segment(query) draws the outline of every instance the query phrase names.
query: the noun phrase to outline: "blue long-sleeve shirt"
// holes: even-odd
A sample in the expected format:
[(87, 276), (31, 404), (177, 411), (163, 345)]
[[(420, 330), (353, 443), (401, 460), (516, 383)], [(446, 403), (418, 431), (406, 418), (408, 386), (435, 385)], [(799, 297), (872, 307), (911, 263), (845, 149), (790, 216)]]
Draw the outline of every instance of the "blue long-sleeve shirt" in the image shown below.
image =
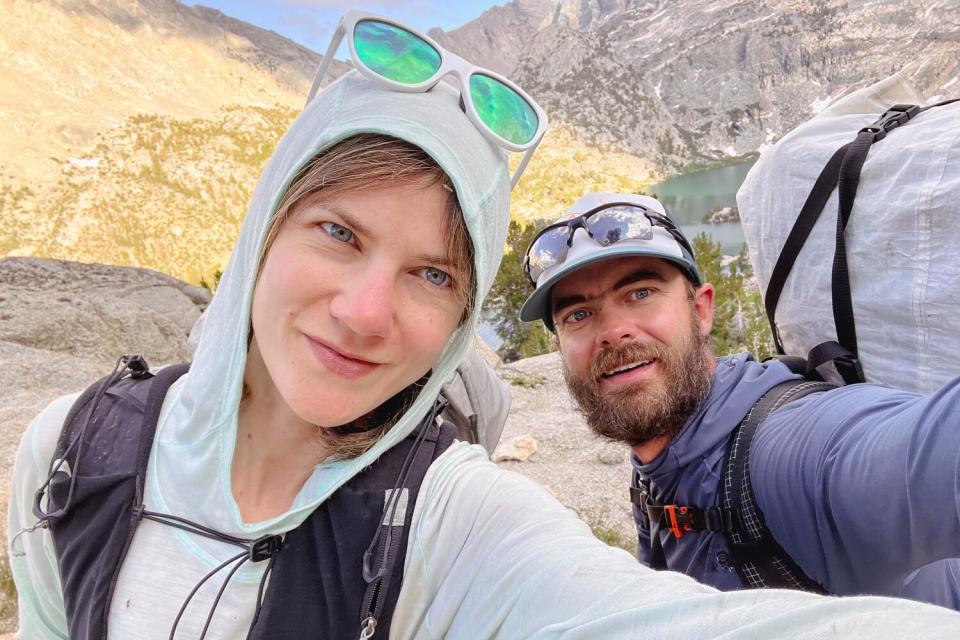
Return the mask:
[[(774, 538), (808, 575), (831, 592), (841, 594), (866, 593), (910, 597), (960, 609), (960, 418), (960, 379), (928, 397), (867, 383), (809, 395), (774, 411), (758, 430), (751, 454), (750, 470), (753, 489)], [(648, 465), (633, 461), (641, 475), (649, 480), (654, 501), (705, 507), (719, 504), (719, 483), (730, 434), (765, 391), (794, 376), (782, 363), (757, 363), (746, 354), (719, 360), (708, 395), (668, 447)], [(691, 532), (678, 539), (667, 531), (659, 532), (668, 566), (722, 589), (742, 588), (723, 535), (707, 531)], [(636, 509), (641, 561), (650, 562), (649, 530)]]

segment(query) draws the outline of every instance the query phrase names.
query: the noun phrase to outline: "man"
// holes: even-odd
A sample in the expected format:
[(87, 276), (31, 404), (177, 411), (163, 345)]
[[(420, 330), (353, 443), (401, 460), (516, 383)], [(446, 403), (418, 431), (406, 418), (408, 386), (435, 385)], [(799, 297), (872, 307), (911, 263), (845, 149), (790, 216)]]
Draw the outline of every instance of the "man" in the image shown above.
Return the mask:
[[(521, 310), (521, 320), (543, 320), (562, 355), (566, 381), (589, 425), (597, 434), (632, 446), (635, 475), (632, 493), (641, 560), (651, 566), (681, 571), (723, 590), (766, 585), (802, 587), (838, 594), (869, 593), (909, 597), (960, 609), (960, 432), (956, 418), (960, 403), (960, 379), (928, 397), (869, 384), (827, 389), (822, 383), (805, 383), (781, 362), (757, 363), (747, 353), (715, 359), (707, 340), (713, 322), (714, 288), (702, 281), (689, 243), (656, 199), (638, 195), (590, 194), (577, 201), (560, 221), (540, 232), (529, 248), (524, 268), (536, 288)], [(777, 387), (775, 404), (758, 410), (755, 421), (768, 411), (752, 441), (739, 446), (746, 481), (730, 474), (726, 489), (720, 486), (735, 430), (766, 394)], [(758, 579), (765, 570), (783, 576), (780, 585)], [(730, 503), (730, 496), (753, 498), (761, 516), (747, 503)], [(756, 539), (764, 520), (773, 539)]]

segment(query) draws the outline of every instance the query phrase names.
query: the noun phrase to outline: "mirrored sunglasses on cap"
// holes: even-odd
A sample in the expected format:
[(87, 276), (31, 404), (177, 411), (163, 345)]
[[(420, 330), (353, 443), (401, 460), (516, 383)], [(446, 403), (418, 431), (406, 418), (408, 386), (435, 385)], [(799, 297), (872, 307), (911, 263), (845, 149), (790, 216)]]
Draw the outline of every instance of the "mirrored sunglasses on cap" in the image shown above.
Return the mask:
[(523, 268), (526, 276), (534, 287), (542, 274), (565, 260), (576, 230), (582, 227), (599, 246), (606, 247), (625, 240), (652, 240), (654, 227), (663, 228), (673, 237), (693, 262), (693, 250), (686, 238), (677, 226), (666, 216), (635, 203), (611, 202), (599, 206), (584, 213), (553, 224), (540, 231), (534, 238), (526, 252)]
[(495, 143), (511, 151), (526, 152), (511, 180), (511, 188), (515, 186), (547, 128), (547, 114), (517, 85), (495, 72), (481, 68), (444, 49), (429, 37), (391, 19), (357, 11), (349, 11), (341, 18), (315, 77), (307, 102), (312, 100), (338, 47), (345, 36), (354, 66), (364, 76), (391, 89), (402, 92), (426, 92), (451, 73), (459, 79), (462, 107), (470, 120), (483, 134)]

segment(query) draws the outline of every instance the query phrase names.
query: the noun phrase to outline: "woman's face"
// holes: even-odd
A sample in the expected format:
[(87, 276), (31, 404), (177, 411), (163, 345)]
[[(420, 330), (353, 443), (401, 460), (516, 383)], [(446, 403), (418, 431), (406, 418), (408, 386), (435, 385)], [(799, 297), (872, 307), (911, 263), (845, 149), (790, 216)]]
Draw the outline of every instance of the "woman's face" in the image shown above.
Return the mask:
[[(338, 426), (359, 418), (421, 377), (430, 369), (456, 327), (464, 308), (455, 295), (454, 279), (462, 276), (464, 265), (448, 265), (446, 192), (439, 183), (427, 187), (406, 183), (397, 183), (383, 187), (308, 200), (296, 206), (281, 228), (266, 257), (254, 293), (252, 307), (253, 340), (247, 366), (257, 379), (268, 379), (267, 386), (301, 419), (319, 426)], [(257, 375), (249, 367), (263, 367), (267, 376)]]

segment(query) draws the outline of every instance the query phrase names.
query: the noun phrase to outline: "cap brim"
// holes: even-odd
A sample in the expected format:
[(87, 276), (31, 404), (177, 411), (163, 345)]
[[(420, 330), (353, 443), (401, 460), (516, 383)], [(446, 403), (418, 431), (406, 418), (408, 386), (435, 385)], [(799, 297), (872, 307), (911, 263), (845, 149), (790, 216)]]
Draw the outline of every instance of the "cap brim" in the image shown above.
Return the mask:
[(690, 272), (689, 265), (675, 255), (625, 242), (612, 245), (568, 263), (562, 264), (555, 272), (551, 273), (546, 281), (538, 286), (523, 304), (519, 316), (521, 320), (526, 322), (551, 318), (552, 312), (550, 305), (552, 290), (556, 283), (573, 272), (593, 263), (619, 257), (627, 257), (631, 256), (659, 258), (672, 262), (688, 279), (699, 285), (699, 278)]

